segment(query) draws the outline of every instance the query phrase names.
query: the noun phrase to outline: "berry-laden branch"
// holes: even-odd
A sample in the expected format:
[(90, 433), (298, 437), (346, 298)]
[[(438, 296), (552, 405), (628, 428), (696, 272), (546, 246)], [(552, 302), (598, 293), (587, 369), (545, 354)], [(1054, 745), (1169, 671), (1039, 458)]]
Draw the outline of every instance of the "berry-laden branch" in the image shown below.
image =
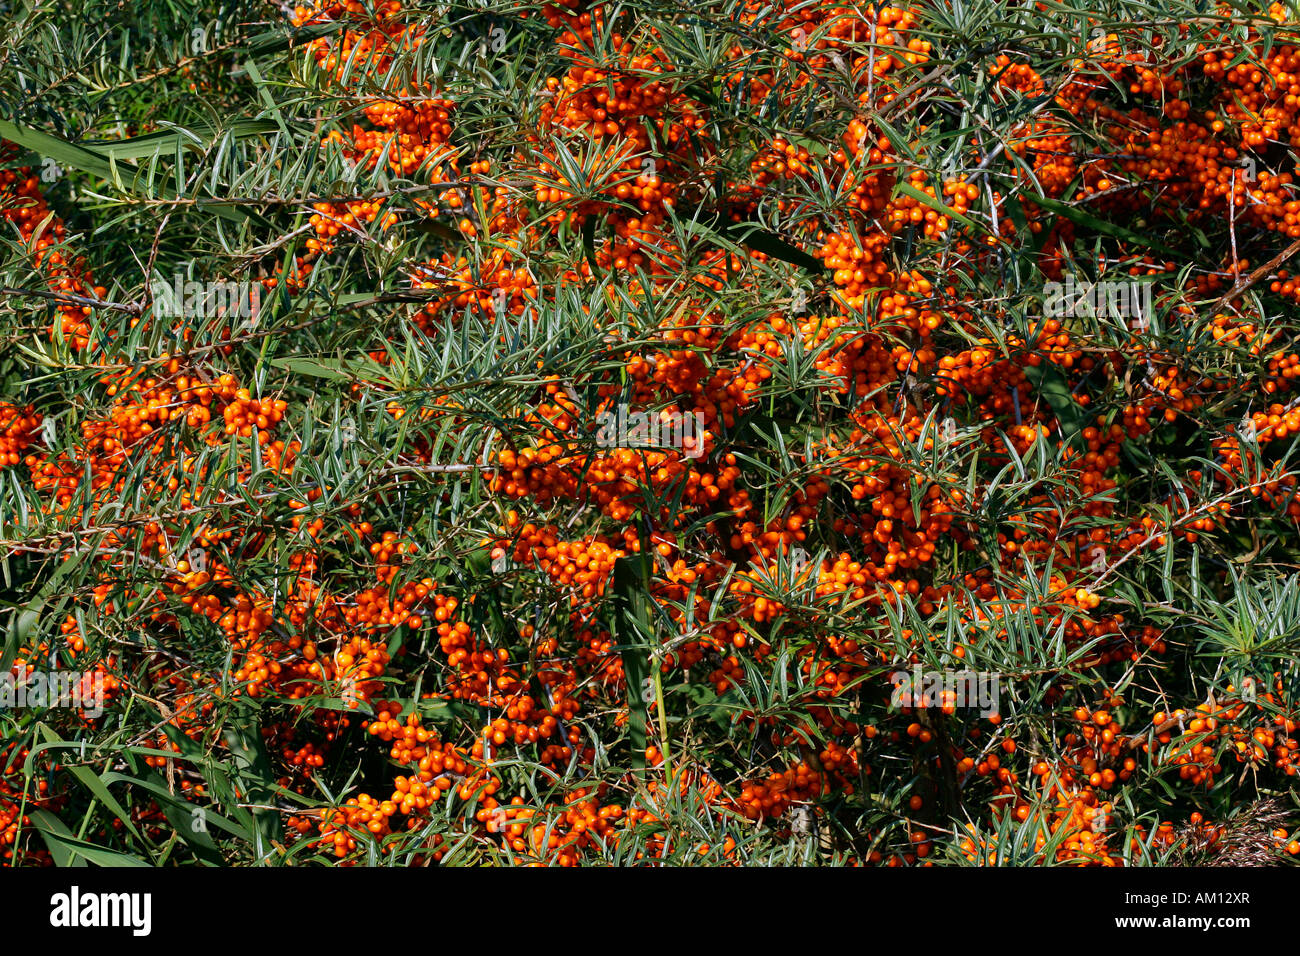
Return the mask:
[[(1293, 147), (1300, 146), (1300, 26), (1281, 4), (1258, 16), (1176, 0), (1158, 22), (994, 0), (977, 25), (925, 5), (717, 2), (616, 5), (590, 0), (300, 5), (271, 31), (212, 11), (222, 41), (200, 56), (160, 1), (89, 3), (103, 35), (72, 27), (72, 11), (41, 9), (11, 128), (59, 157), (0, 143), (0, 212), (12, 234), (0, 255), (0, 292), (12, 317), (0, 363), (0, 496), (8, 619), (2, 658), (25, 689), (69, 671), (84, 694), (6, 709), (0, 777), (0, 851), (11, 866), (112, 853), (149, 863), (860, 864), (1155, 865), (1174, 858), (1283, 862), (1300, 849), (1273, 798), (1296, 793), (1300, 536), (1297, 281), (1284, 269), (1300, 247)], [(191, 809), (228, 822), (200, 837), (175, 825)], [(87, 140), (107, 115), (124, 118), (117, 140)], [(162, 42), (142, 50), (135, 24), (158, 22)], [(87, 783), (111, 770), (113, 803)], [(69, 850), (51, 819), (79, 834)]]

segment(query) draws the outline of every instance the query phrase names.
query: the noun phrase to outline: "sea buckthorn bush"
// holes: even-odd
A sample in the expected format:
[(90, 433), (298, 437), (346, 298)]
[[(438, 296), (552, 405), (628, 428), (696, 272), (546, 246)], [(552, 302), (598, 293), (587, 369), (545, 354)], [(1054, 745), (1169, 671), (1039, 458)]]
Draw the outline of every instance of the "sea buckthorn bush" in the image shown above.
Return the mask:
[(0, 303), (0, 526), (5, 624), (0, 669), (17, 683), (70, 670), (91, 696), (0, 711), (0, 851), (6, 864), (421, 865), (1284, 865), (1300, 854), (1300, 495), (1300, 325), (1300, 13), (1286, 4), (987, 1), (849, 4), (831, 0), (488, 0), (203, 4), (185, 20), (162, 2), (41, 4), (0, 24)]

